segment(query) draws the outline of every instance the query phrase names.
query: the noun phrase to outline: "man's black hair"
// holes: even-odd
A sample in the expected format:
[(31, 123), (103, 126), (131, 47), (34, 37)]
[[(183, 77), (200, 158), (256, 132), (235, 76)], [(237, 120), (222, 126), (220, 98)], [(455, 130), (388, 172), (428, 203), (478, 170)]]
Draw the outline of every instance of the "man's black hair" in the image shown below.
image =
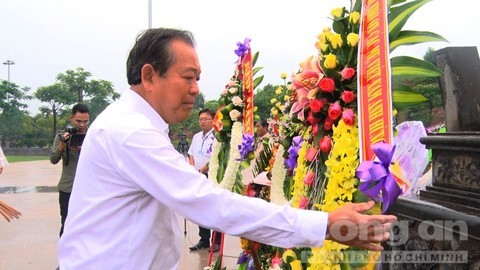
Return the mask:
[(206, 113), (210, 114), (213, 119), (215, 116), (215, 111), (212, 110), (207, 108), (203, 108), (205, 109), (200, 110), (198, 114), (199, 117), (202, 113)]
[(194, 47), (195, 45), (195, 41), (192, 33), (188, 31), (165, 28), (147, 29), (139, 35), (137, 37), (135, 44), (129, 54), (126, 65), (127, 65), (127, 77), (129, 85), (136, 85), (141, 83), (141, 69), (146, 64), (151, 64), (158, 74), (163, 77), (166, 73), (171, 65), (175, 62), (175, 55), (172, 53), (170, 45), (173, 40), (181, 40)]
[(89, 113), (89, 109), (87, 105), (83, 103), (78, 103), (72, 107), (72, 115), (74, 115), (78, 112), (83, 113)]

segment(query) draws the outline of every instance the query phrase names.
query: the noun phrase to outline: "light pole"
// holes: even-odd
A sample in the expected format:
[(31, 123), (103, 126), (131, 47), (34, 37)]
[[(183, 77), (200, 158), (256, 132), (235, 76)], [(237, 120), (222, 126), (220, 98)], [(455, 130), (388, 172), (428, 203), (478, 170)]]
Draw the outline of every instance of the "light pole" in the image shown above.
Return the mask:
[(148, 0), (148, 28), (151, 29), (152, 27), (152, 0)]
[(15, 62), (11, 60), (6, 60), (3, 64), (8, 66), (8, 82), (10, 82), (10, 66), (15, 64)]

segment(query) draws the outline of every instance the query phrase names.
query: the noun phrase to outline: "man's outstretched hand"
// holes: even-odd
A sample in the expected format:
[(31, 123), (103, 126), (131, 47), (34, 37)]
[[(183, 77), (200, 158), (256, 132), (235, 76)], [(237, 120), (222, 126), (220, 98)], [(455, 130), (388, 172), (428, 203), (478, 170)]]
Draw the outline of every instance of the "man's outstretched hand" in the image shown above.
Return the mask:
[(350, 203), (329, 213), (326, 239), (335, 241), (342, 244), (358, 247), (374, 251), (380, 251), (384, 249), (379, 243), (388, 240), (390, 236), (390, 231), (392, 227), (392, 222), (394, 222), (398, 219), (392, 215), (374, 215), (362, 214), (365, 212), (373, 208), (376, 203), (373, 201), (362, 203)]

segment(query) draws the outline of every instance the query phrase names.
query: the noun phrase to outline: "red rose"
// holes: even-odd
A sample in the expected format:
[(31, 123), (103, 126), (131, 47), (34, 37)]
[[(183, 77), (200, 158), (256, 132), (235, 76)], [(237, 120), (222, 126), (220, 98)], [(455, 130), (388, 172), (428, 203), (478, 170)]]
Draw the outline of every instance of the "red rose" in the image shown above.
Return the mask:
[(326, 130), (327, 131), (332, 129), (332, 124), (333, 124), (331, 119), (328, 116), (325, 120), (324, 125), (324, 130)]
[(353, 77), (355, 73), (355, 69), (353, 68), (345, 68), (341, 71), (341, 75), (343, 79), (347, 79), (347, 80), (352, 78)]
[(328, 93), (332, 93), (335, 89), (335, 84), (334, 80), (330, 78), (325, 77), (321, 79), (318, 84), (319, 88), (324, 92)]
[(349, 125), (350, 126), (354, 124), (355, 122), (355, 115), (353, 110), (351, 109), (345, 109), (342, 114), (342, 118), (345, 124)]
[(345, 103), (349, 103), (355, 100), (355, 94), (351, 91), (346, 90), (342, 92), (341, 98)]
[(310, 107), (312, 112), (318, 112), (323, 108), (324, 104), (323, 102), (317, 99), (314, 99), (310, 101)]
[(332, 120), (336, 120), (339, 119), (342, 113), (342, 107), (337, 103), (339, 102), (334, 102), (336, 103), (331, 104), (328, 110), (328, 115)]
[(326, 136), (325, 136), (320, 140), (319, 144), (320, 150), (321, 151), (325, 153), (329, 153), (331, 149), (331, 147), (332, 139), (330, 137)]

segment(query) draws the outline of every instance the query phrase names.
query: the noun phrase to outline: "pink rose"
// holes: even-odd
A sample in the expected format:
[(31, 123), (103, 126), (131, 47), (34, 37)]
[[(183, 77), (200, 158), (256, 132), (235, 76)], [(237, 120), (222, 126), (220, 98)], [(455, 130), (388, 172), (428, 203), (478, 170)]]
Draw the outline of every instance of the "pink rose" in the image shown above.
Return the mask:
[(330, 137), (326, 136), (325, 136), (320, 140), (319, 144), (320, 150), (321, 151), (325, 153), (329, 153), (331, 149), (332, 139)]
[(342, 114), (342, 118), (345, 124), (349, 125), (350, 126), (354, 124), (355, 122), (355, 115), (353, 110), (351, 109), (345, 109)]
[(346, 90), (342, 92), (341, 98), (345, 103), (349, 103), (355, 100), (355, 94), (351, 91)]
[(310, 162), (312, 162), (315, 158), (318, 150), (314, 147), (311, 147), (307, 150), (305, 158)]
[(313, 172), (314, 171), (308, 171), (306, 175), (303, 180), (304, 184), (308, 186), (312, 186), (314, 181), (315, 175)]
[(339, 119), (342, 113), (342, 108), (338, 102), (334, 102), (336, 103), (331, 104), (328, 110), (328, 115), (332, 120), (336, 120)]
[(321, 79), (318, 84), (319, 88), (324, 92), (328, 93), (332, 93), (335, 89), (335, 84), (334, 80), (330, 78), (325, 77)]
[(353, 77), (355, 73), (355, 69), (353, 68), (345, 68), (341, 71), (341, 75), (343, 79), (347, 79), (347, 80), (352, 78)]

